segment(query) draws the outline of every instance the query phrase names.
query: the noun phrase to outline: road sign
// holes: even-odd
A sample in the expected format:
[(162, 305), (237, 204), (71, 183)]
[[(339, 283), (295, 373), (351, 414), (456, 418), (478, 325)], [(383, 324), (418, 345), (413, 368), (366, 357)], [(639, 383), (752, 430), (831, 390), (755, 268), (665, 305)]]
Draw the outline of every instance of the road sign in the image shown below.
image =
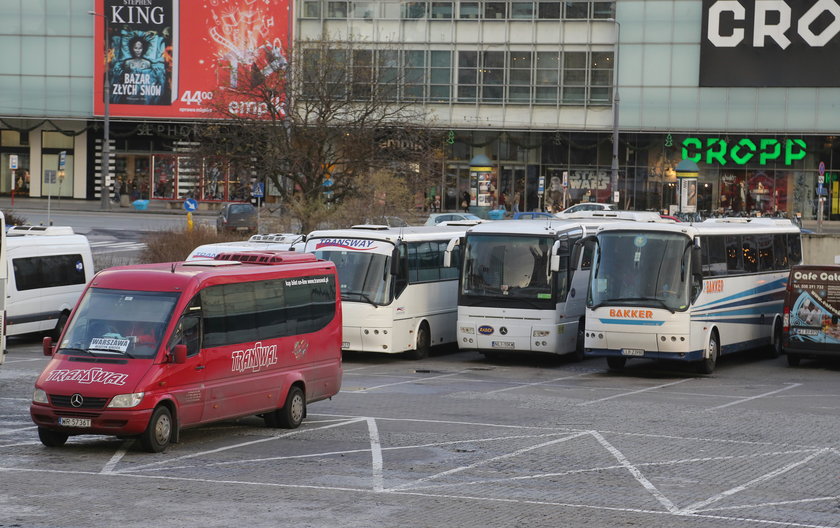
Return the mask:
[(821, 161), (818, 166), (819, 175), (822, 177), (825, 173), (825, 163)]
[(9, 165), (10, 170), (17, 170), (18, 168), (18, 155), (16, 154), (12, 154), (9, 156), (9, 160), (10, 166)]
[(187, 212), (191, 212), (196, 210), (198, 206), (198, 202), (194, 199), (190, 198), (188, 198), (183, 202), (183, 207)]
[(66, 165), (66, 151), (62, 151), (59, 153), (58, 170), (64, 170)]
[(545, 185), (545, 178), (544, 176), (540, 176), (538, 180), (538, 194), (542, 195), (543, 193), (544, 195)]
[(253, 198), (254, 197), (260, 198), (264, 196), (264, 183), (260, 182), (257, 182), (253, 185), (251, 194)]

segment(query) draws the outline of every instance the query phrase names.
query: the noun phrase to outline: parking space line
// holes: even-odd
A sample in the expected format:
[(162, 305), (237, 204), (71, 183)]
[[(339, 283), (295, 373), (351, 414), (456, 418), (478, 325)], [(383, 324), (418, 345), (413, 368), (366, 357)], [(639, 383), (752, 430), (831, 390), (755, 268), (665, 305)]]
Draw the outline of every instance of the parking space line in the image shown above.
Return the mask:
[(111, 473), (113, 469), (126, 454), (130, 446), (134, 444), (134, 440), (132, 439), (124, 441), (121, 446), (117, 451), (111, 458), (104, 466), (100, 473), (104, 474)]
[(348, 391), (347, 394), (351, 394), (355, 393), (357, 394), (392, 386), (415, 383), (454, 376), (462, 374), (467, 371), (461, 371), (457, 372), (435, 376), (420, 378), (413, 378), (409, 380), (364, 388), (356, 391)]
[(690, 381), (694, 378), (688, 378), (669, 383), (645, 388), (629, 392), (617, 394), (603, 398), (589, 401), (577, 404), (580, 406), (584, 406), (609, 400), (622, 397), (655, 390), (666, 387), (675, 385), (689, 381)]
[(716, 410), (739, 404), (743, 403), (768, 396), (792, 389), (802, 385), (801, 383), (792, 383), (785, 387), (772, 391), (754, 396), (743, 398), (738, 400), (714, 407), (707, 409), (710, 410)]
[(12, 429), (8, 430), (0, 431), (0, 435), (12, 434), (15, 433), (28, 430), (34, 429), (37, 427), (33, 425), (32, 426), (22, 427), (24, 428)]
[(373, 490), (379, 492), (383, 491), (384, 487), (383, 478), (383, 460), (380, 439), (377, 425), (374, 418), (366, 418), (367, 422), (371, 446), (371, 457)]
[(704, 507), (728, 497), (746, 489), (752, 485), (761, 483), (770, 480), (802, 465), (822, 454), (826, 453), (830, 449), (822, 449), (801, 460), (787, 465), (760, 476), (745, 483), (715, 495), (705, 500), (691, 504), (682, 510), (683, 513), (692, 514), (702, 511)]
[(797, 504), (817, 502), (834, 501), (840, 500), (840, 495), (835, 496), (831, 496), (799, 499), (793, 500), (771, 502), (729, 506), (715, 508), (711, 508), (700, 510), (702, 512), (710, 512), (727, 511), (743, 509), (749, 509), (771, 507), (782, 506), (792, 504)]
[(616, 448), (605, 439), (601, 434), (596, 431), (591, 431), (590, 434), (611, 454), (616, 458), (621, 465), (625, 467), (638, 482), (648, 491), (671, 513), (678, 513), (679, 509), (660, 491), (645, 477), (637, 467), (630, 463), (628, 459)]
[(413, 487), (415, 485), (442, 477), (484, 465), (497, 461), (515, 457), (531, 451), (577, 438), (589, 434), (586, 432), (580, 432), (556, 439), (533, 446), (526, 447), (513, 452), (483, 460), (468, 465), (455, 468), (419, 479), (413, 482), (399, 485), (387, 491), (396, 491)]
[(577, 378), (594, 374), (591, 372), (584, 373), (571, 376), (566, 376), (538, 382), (526, 384), (517, 385), (487, 392), (483, 393), (486, 395), (495, 394), (503, 392), (527, 387), (531, 387), (539, 385), (547, 384), (559, 381)]

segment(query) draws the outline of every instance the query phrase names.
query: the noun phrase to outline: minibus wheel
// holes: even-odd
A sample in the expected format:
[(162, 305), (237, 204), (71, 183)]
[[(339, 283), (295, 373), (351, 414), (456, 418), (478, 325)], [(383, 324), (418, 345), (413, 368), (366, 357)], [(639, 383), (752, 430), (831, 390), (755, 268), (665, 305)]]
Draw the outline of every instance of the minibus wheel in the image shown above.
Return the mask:
[(43, 445), (50, 447), (60, 447), (65, 444), (68, 438), (68, 434), (39, 427), (38, 430), (39, 438)]
[(705, 374), (710, 374), (714, 371), (719, 354), (719, 341), (716, 333), (712, 332), (709, 339), (708, 346), (707, 344), (708, 357), (700, 360), (698, 363), (697, 368), (698, 373)]
[(146, 430), (140, 436), (141, 444), (144, 450), (154, 453), (159, 453), (164, 451), (169, 444), (172, 432), (173, 423), (170, 411), (165, 405), (160, 405), (154, 411)]
[(306, 413), (306, 404), (304, 394), (300, 387), (296, 386), (292, 386), (289, 390), (285, 403), (283, 407), (274, 411), (264, 415), (264, 419), (267, 426), (277, 428), (295, 429), (301, 425)]

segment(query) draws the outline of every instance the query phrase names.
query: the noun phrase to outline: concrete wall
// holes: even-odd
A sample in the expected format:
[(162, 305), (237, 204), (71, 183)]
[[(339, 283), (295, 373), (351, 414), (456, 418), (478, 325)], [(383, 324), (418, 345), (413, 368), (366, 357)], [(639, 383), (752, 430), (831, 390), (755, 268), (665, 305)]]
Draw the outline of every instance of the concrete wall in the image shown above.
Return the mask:
[(808, 234), (802, 233), (803, 259), (804, 264), (817, 265), (831, 265), (835, 264), (835, 256), (840, 256), (840, 233), (816, 234)]

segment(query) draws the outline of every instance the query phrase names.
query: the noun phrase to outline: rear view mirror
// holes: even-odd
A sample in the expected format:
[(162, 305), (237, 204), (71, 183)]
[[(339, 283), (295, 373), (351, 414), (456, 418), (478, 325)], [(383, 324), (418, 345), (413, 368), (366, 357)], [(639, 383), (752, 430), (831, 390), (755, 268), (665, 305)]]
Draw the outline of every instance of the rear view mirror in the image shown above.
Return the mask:
[(52, 356), (54, 352), (52, 340), (52, 337), (48, 336), (45, 336), (42, 341), (43, 353), (46, 356)]
[(399, 245), (396, 245), (392, 253), (390, 261), (390, 273), (393, 275), (398, 275), (400, 268), (400, 256)]
[(179, 344), (174, 346), (173, 353), (173, 362), (176, 364), (182, 364), (186, 362), (187, 352), (187, 346), (184, 344)]

